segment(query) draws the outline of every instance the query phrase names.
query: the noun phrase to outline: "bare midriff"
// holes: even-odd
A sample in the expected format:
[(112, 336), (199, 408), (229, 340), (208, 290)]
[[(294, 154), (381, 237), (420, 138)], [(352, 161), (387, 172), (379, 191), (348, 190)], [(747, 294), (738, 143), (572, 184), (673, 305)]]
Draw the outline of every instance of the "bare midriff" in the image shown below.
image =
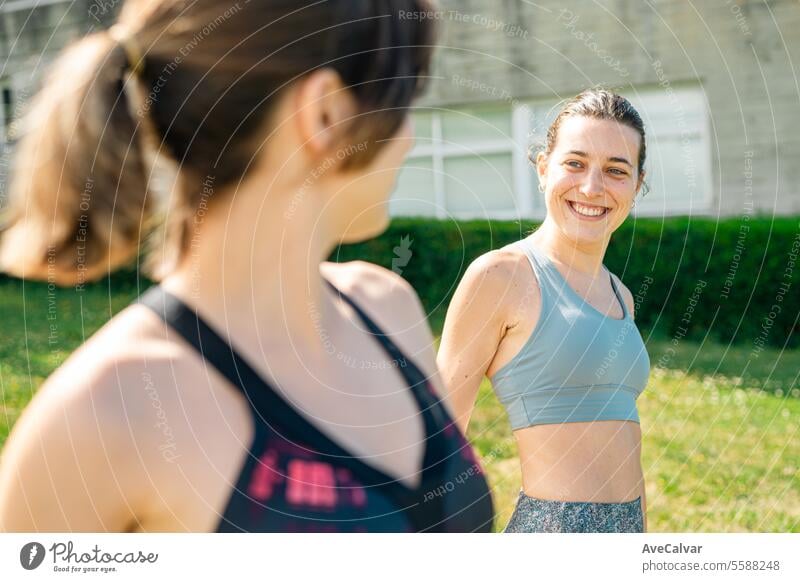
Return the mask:
[(605, 502), (624, 502), (633, 500), (642, 495), (643, 474), (640, 460), (641, 442), (641, 428), (636, 421), (597, 421), (538, 425), (515, 431), (521, 462), (523, 488), (526, 495), (547, 500)]

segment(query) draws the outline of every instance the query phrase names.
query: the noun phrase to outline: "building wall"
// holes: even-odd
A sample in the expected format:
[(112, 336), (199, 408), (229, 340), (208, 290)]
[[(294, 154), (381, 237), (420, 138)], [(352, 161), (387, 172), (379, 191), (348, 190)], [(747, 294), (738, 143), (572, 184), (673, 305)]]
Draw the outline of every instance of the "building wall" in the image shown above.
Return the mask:
[(555, 103), (597, 83), (611, 86), (630, 97), (645, 96), (662, 104), (655, 111), (641, 111), (646, 123), (653, 116), (680, 124), (683, 98), (675, 95), (683, 87), (696, 92), (704, 103), (708, 138), (707, 151), (710, 175), (701, 197), (708, 205), (696, 204), (697, 214), (725, 215), (755, 212), (800, 213), (800, 6), (795, 0), (705, 0), (689, 3), (684, 0), (606, 0), (598, 3), (580, 0), (440, 0), (441, 13), (434, 15), (442, 33), (430, 90), (422, 105), (455, 109), (466, 103), (491, 102), (519, 103), (539, 99)]
[(87, 33), (104, 28), (112, 21), (115, 5), (110, 4), (111, 0), (11, 0), (5, 2), (0, 9), (0, 79), (12, 82), (23, 104), (28, 93), (33, 92), (47, 65), (67, 44)]
[(48, 66), (63, 48), (71, 42), (90, 32), (107, 27), (112, 20), (117, 6), (113, 0), (7, 0), (0, 8), (0, 92), (9, 102), (0, 102), (0, 208), (5, 204), (7, 179), (13, 163), (14, 121), (24, 113), (25, 107), (35, 93)]
[[(420, 102), (418, 156), (409, 162), (416, 173), (404, 171), (394, 208), (397, 214), (425, 212), (441, 216), (540, 216), (543, 210), (526, 157), (528, 146), (538, 141), (559, 102), (596, 83), (612, 86), (633, 100), (646, 121), (652, 158), (648, 168), (652, 191), (639, 210), (644, 214), (687, 213), (713, 216), (757, 212), (786, 214), (800, 212), (800, 5), (796, 0), (640, 0), (439, 0), (439, 12), (425, 16), (435, 19), (442, 32), (428, 93)], [(9, 0), (0, 9), (0, 87), (10, 88), (13, 99), (5, 117), (18, 117), (50, 61), (70, 40), (110, 24), (121, 0)], [(468, 135), (481, 124), (495, 127), (493, 136), (465, 137), (466, 147), (486, 162), (484, 174), (467, 159), (433, 155), (436, 128), (449, 123), (456, 134)], [(0, 160), (0, 187), (10, 166), (8, 148)], [(502, 196), (515, 198), (514, 210), (502, 209)], [(423, 200), (404, 209), (403, 196)], [(471, 199), (463, 198), (468, 186), (476, 190)], [(493, 182), (500, 193), (486, 189)]]

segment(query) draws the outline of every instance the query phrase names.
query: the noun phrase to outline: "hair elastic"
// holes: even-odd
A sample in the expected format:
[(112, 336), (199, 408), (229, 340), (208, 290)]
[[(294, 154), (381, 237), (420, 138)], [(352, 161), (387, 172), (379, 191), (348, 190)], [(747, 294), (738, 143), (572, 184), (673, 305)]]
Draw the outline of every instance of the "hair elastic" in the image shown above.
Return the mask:
[(127, 63), (128, 67), (133, 75), (138, 75), (143, 71), (144, 65), (144, 59), (138, 46), (133, 37), (120, 25), (117, 24), (108, 29), (108, 34), (122, 47), (126, 55)]

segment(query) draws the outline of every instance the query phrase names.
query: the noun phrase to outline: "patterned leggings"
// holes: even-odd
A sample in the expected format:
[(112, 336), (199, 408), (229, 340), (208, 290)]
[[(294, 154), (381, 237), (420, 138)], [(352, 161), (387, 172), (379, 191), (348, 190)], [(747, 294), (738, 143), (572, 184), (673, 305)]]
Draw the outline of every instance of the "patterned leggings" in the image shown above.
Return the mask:
[(528, 496), (521, 490), (516, 506), (504, 533), (642, 533), (644, 529), (640, 497), (632, 501), (617, 503), (556, 501), (540, 499)]

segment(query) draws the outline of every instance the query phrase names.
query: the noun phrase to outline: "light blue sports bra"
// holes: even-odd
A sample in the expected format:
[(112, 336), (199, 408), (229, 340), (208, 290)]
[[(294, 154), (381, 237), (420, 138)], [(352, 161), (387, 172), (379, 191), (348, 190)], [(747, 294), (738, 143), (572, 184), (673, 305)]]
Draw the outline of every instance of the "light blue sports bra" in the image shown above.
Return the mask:
[(609, 273), (612, 288), (622, 308), (623, 317), (620, 321), (602, 314), (584, 300), (567, 282), (550, 259), (526, 238), (516, 243), (526, 253), (538, 281), (541, 294), (541, 312), (536, 327), (518, 354), (491, 377), (493, 389), (506, 409), (513, 431), (534, 425), (607, 420), (639, 421), (636, 400), (648, 383), (650, 361), (643, 340)]

